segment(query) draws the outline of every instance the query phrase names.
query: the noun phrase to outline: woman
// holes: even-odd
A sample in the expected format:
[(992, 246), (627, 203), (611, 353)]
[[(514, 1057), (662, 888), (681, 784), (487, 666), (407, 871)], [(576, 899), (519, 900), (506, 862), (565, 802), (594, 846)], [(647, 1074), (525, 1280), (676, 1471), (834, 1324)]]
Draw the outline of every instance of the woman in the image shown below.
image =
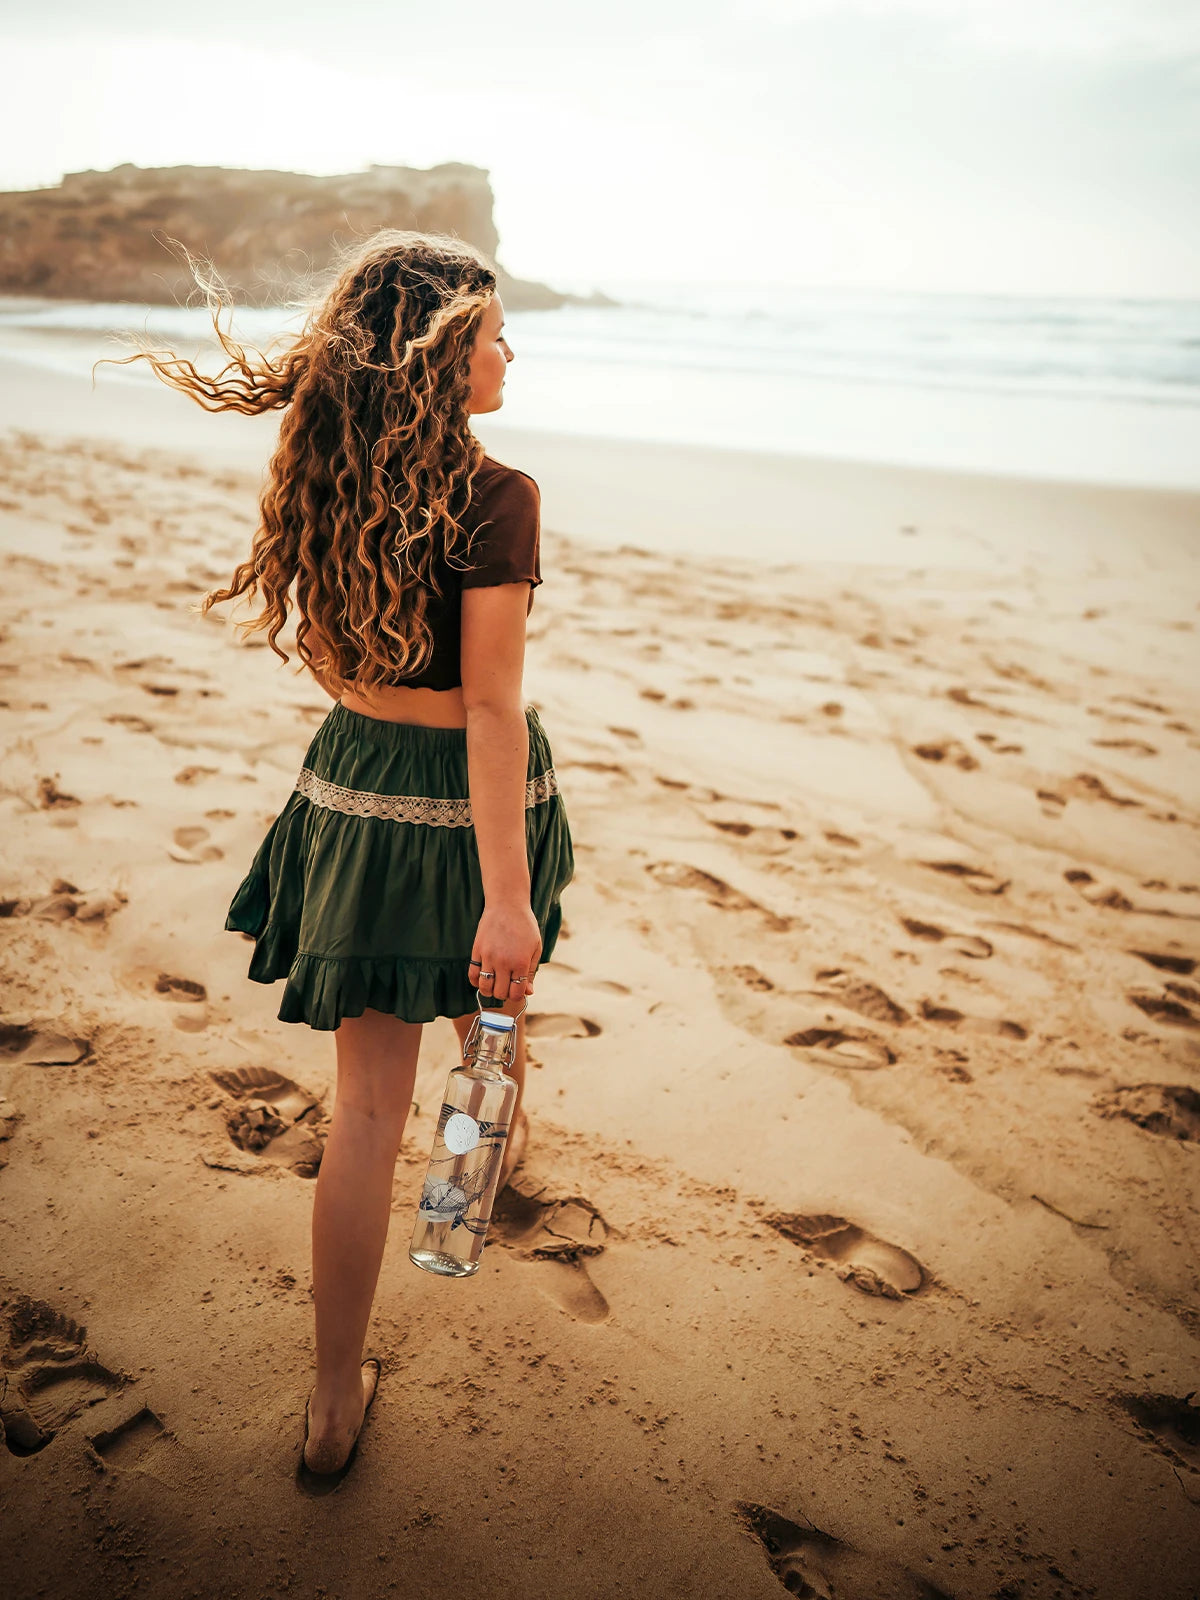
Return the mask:
[(382, 1363), (361, 1357), (388, 1228), (394, 1167), (413, 1093), (423, 1023), (448, 1015), (463, 1042), (482, 998), (519, 1015), (513, 1076), (519, 1086), (500, 1187), (521, 1158), (527, 1122), (521, 1109), (526, 1065), (523, 1013), (540, 962), (550, 958), (561, 925), (560, 893), (575, 873), (571, 837), (546, 734), (522, 690), (526, 618), (540, 580), (539, 492), (532, 478), (489, 457), (468, 429), (468, 416), (500, 409), (510, 350), (494, 272), (481, 252), (447, 235), (384, 230), (340, 257), (332, 286), (282, 353), (249, 353), (219, 325), (220, 294), (196, 272), (229, 364), (212, 379), (172, 353), (138, 349), (161, 378), (211, 410), (284, 411), (250, 557), (199, 608), (258, 593), (264, 609), (242, 629), (266, 629), (274, 653), (295, 592), (297, 653), (335, 703), (310, 743), (295, 787), (234, 895), (225, 926), (255, 939), (248, 976), (263, 983), (286, 979), (278, 1017), (335, 1033), (338, 1091), (315, 1193), (312, 1233), (317, 1371), (297, 1475), (307, 1488), (330, 1487), (349, 1469)]

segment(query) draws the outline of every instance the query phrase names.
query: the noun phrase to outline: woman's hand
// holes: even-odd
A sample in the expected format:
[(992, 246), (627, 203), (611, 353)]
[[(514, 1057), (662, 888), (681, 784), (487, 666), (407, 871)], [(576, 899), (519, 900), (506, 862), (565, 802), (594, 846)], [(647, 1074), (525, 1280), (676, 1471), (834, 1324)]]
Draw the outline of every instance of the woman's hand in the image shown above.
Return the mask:
[[(477, 930), (467, 975), (483, 997), (503, 1002), (511, 999), (519, 1001), (533, 993), (533, 982), (542, 947), (540, 928), (528, 902), (511, 901), (484, 908)], [(481, 972), (494, 973), (494, 977), (482, 977)], [(515, 975), (518, 981), (512, 982), (509, 975)]]

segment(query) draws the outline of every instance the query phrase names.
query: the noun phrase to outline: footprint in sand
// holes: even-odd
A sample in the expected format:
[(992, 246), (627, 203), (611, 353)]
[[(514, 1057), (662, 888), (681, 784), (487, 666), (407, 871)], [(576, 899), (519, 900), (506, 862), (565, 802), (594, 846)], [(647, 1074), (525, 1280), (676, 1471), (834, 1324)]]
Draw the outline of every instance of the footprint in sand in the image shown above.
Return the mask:
[(134, 732), (149, 733), (154, 732), (154, 725), (141, 716), (130, 714), (113, 714), (105, 718), (106, 722), (123, 726)]
[(1062, 875), (1087, 902), (1095, 906), (1148, 916), (1193, 921), (1200, 920), (1200, 910), (1189, 897), (1200, 893), (1200, 885), (1193, 883), (1179, 883), (1173, 886), (1162, 878), (1150, 878), (1139, 881), (1138, 888), (1147, 891), (1159, 891), (1164, 898), (1156, 900), (1143, 900), (1136, 904), (1117, 887), (1100, 883), (1086, 869), (1070, 869)]
[(224, 852), (218, 847), (206, 842), (210, 837), (209, 830), (198, 825), (177, 828), (174, 832), (172, 845), (168, 847), (167, 853), (172, 860), (186, 864), (198, 864), (222, 859)]
[(200, 765), (187, 765), (174, 775), (174, 782), (183, 785), (193, 785), (205, 777), (215, 775), (219, 772), (219, 768)]
[(1068, 869), (1063, 874), (1065, 881), (1072, 885), (1084, 900), (1093, 906), (1126, 912), (1135, 910), (1133, 902), (1117, 887), (1100, 884), (1087, 869)]
[(952, 1082), (969, 1083), (976, 1081), (966, 1064), (969, 1058), (961, 1050), (934, 1048), (934, 1070)]
[(949, 941), (950, 948), (963, 955), (976, 959), (985, 959), (993, 956), (994, 948), (990, 942), (979, 936), (951, 932), (938, 926), (915, 919), (901, 918), (901, 924), (912, 937), (925, 941), (932, 942)]
[(897, 1299), (921, 1289), (926, 1277), (919, 1262), (911, 1254), (841, 1217), (826, 1214), (798, 1215), (784, 1213), (765, 1215), (760, 1219), (789, 1241), (802, 1247), (808, 1254), (833, 1263), (839, 1277), (867, 1294)]
[(970, 689), (958, 686), (946, 690), (947, 697), (955, 703), (975, 709), (981, 709), (993, 715), (1000, 717), (1012, 718), (1017, 714), (1007, 708), (995, 705), (979, 699)]
[(982, 895), (998, 895), (1004, 892), (1010, 884), (1010, 879), (1001, 879), (986, 869), (954, 861), (921, 861), (922, 866), (945, 875), (958, 878), (973, 892)]
[(787, 1593), (808, 1600), (828, 1600), (843, 1596), (848, 1600), (952, 1600), (949, 1596), (924, 1579), (886, 1557), (859, 1550), (806, 1522), (798, 1523), (758, 1503), (738, 1501), (737, 1512), (744, 1525), (761, 1542), (772, 1571)]
[(772, 991), (775, 987), (774, 983), (756, 968), (747, 964), (739, 964), (727, 970), (747, 987), (761, 992)]
[(1099, 800), (1121, 808), (1142, 807), (1142, 802), (1131, 797), (1117, 795), (1109, 789), (1102, 779), (1095, 775), (1086, 772), (1075, 774), (1064, 786), (1068, 793), (1080, 798)]
[[(211, 1073), (214, 1082), (237, 1102), (225, 1121), (231, 1141), (239, 1149), (284, 1167), (303, 1178), (315, 1178), (319, 1170), (327, 1134), (325, 1115), (319, 1099), (271, 1068), (251, 1067)], [(203, 1157), (207, 1166), (228, 1166), (214, 1152)], [(236, 1162), (233, 1171), (254, 1170)]]
[(601, 1026), (593, 1021), (576, 1015), (538, 1012), (529, 1015), (525, 1021), (526, 1037), (539, 1038), (578, 1038), (595, 1037), (602, 1032)]
[(140, 1465), (159, 1440), (170, 1436), (161, 1419), (147, 1407), (141, 1407), (132, 1415), (112, 1428), (89, 1436), (89, 1444), (108, 1468), (127, 1469)]
[(995, 1019), (968, 1016), (954, 1008), (924, 998), (919, 1005), (920, 1016), (925, 1020), (973, 1032), (1021, 1040), (1028, 1039), (1028, 1030), (1020, 1023), (1007, 1019)]
[(1193, 958), (1171, 952), (1156, 952), (1132, 949), (1128, 953), (1141, 959), (1157, 969), (1184, 976), (1190, 976), (1196, 971), (1197, 961)]
[(1113, 702), (1131, 705), (1139, 709), (1146, 710), (1159, 715), (1168, 716), (1172, 714), (1169, 708), (1147, 698), (1122, 694), (1112, 696)]
[(1093, 1109), (1106, 1118), (1123, 1117), (1154, 1134), (1183, 1141), (1200, 1143), (1200, 1092), (1190, 1086), (1145, 1083), (1136, 1085), (1121, 1086), (1097, 1097), (1092, 1103)]
[(975, 735), (976, 739), (987, 747), (995, 754), (1020, 754), (1024, 753), (1024, 747), (1018, 743), (1006, 742), (996, 735), (988, 732), (980, 732)]
[(686, 889), (702, 894), (709, 904), (725, 909), (752, 911), (758, 913), (771, 931), (785, 931), (792, 926), (791, 919), (772, 912), (719, 878), (687, 863), (660, 861), (645, 864), (645, 870), (665, 887)]
[(851, 849), (861, 848), (860, 841), (853, 837), (836, 830), (825, 830), (823, 836), (828, 842), (840, 848)]
[(1187, 985), (1177, 984), (1167, 984), (1170, 993), (1162, 995), (1146, 991), (1127, 992), (1126, 998), (1146, 1015), (1163, 1024), (1194, 1030), (1200, 1028), (1200, 1011), (1196, 1007), (1195, 1000), (1200, 998), (1200, 992)]
[(881, 1039), (865, 1030), (813, 1027), (787, 1035), (782, 1042), (786, 1045), (803, 1049), (815, 1061), (834, 1066), (860, 1070), (873, 1070), (893, 1064), (898, 1057)]
[(45, 1065), (74, 1064), (89, 1054), (90, 1046), (88, 1041), (42, 1028), (0, 1023), (0, 1063), (7, 1065)]
[(207, 991), (204, 985), (196, 981), (160, 972), (154, 979), (154, 992), (170, 1001), (191, 1005), (202, 1005), (207, 999)]
[(58, 788), (56, 780), (60, 775), (56, 773), (53, 777), (43, 776), (39, 778), (37, 787), (38, 797), (38, 805), (40, 809), (64, 809), (76, 807), (82, 804), (79, 798)]
[(874, 983), (856, 978), (839, 968), (819, 970), (816, 976), (822, 987), (812, 992), (834, 999), (849, 1009), (872, 1020), (899, 1026), (909, 1020), (909, 1014)]
[(981, 763), (956, 739), (945, 739), (940, 741), (924, 743), (912, 747), (913, 753), (923, 760), (930, 762), (945, 762), (956, 766), (964, 770), (976, 770)]
[(1182, 1397), (1151, 1393), (1117, 1396), (1116, 1403), (1137, 1423), (1143, 1434), (1168, 1455), (1196, 1471), (1200, 1471), (1200, 1392), (1194, 1390)]
[(103, 924), (128, 901), (124, 892), (84, 891), (66, 879), (56, 879), (46, 895), (0, 899), (0, 918), (26, 916), (53, 922), (62, 922), (72, 919), (78, 922)]
[(609, 1229), (599, 1210), (583, 1197), (572, 1196), (548, 1202), (519, 1190), (510, 1182), (494, 1201), (489, 1236), (521, 1259), (539, 1263), (539, 1285), (562, 1309), (577, 1320), (596, 1324), (608, 1318), (610, 1306), (587, 1272), (585, 1258), (598, 1256), (605, 1251)]
[(0, 1421), (6, 1446), (13, 1455), (27, 1456), (44, 1448), (64, 1424), (121, 1387), (125, 1379), (100, 1363), (86, 1345), (86, 1329), (44, 1302), (21, 1296), (8, 1314), (8, 1335), (0, 1378)]
[(139, 967), (124, 970), (119, 976), (125, 987), (138, 994), (147, 995), (169, 1002), (176, 1008), (171, 1018), (173, 1025), (183, 1031), (200, 1032), (207, 1027), (209, 1018), (206, 987), (203, 983), (184, 977), (164, 972), (152, 967)]
[(1157, 755), (1157, 749), (1144, 741), (1130, 738), (1093, 739), (1089, 742), (1097, 748), (1122, 750), (1140, 756), (1147, 757)]
[(789, 827), (761, 826), (743, 820), (731, 819), (719, 819), (710, 817), (705, 819), (713, 828), (736, 837), (752, 839), (753, 847), (767, 854), (778, 854), (799, 837), (797, 830)]

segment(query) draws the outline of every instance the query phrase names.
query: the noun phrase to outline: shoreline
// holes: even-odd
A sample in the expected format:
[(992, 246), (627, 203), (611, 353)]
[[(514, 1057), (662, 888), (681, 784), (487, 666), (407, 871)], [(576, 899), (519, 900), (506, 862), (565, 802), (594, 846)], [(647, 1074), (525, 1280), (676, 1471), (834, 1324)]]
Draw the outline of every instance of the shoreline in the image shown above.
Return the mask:
[[(1031, 562), (1058, 571), (1151, 571), (1189, 553), (1200, 527), (1200, 491), (1123, 487), (837, 460), (519, 429), (493, 414), (473, 418), (472, 429), (488, 448), (536, 477), (543, 492), (543, 525), (602, 548), (628, 544), (660, 554), (688, 555), (761, 571), (764, 562), (788, 570), (810, 563), (1009, 572)], [(167, 451), (261, 476), (273, 446), (280, 414), (257, 417), (210, 413), (166, 386), (83, 379), (0, 354), (0, 430), (25, 430), (62, 438), (106, 438)]]
[[(1130, 326), (1127, 307), (1115, 304), (1079, 327), (1048, 303), (1026, 323), (1016, 315), (997, 344), (991, 310), (958, 311), (943, 296), (935, 323), (891, 301), (864, 310), (865, 327), (845, 307), (829, 303), (799, 323), (767, 312), (730, 319), (725, 312), (688, 313), (684, 305), (628, 311), (513, 314), (520, 372), (505, 404), (505, 422), (530, 432), (778, 453), (807, 460), (890, 465), (1060, 483), (1200, 492), (1200, 390), (1188, 362), (1188, 330), (1200, 332), (1200, 301), (1171, 322), (1145, 308)], [(94, 357), (150, 318), (205, 364), (220, 359), (207, 312), (193, 305), (155, 308), (79, 301), (45, 321), (45, 307), (0, 309), (0, 347), (53, 367), (86, 371)], [(241, 323), (247, 336), (271, 339), (282, 331), (274, 318)]]

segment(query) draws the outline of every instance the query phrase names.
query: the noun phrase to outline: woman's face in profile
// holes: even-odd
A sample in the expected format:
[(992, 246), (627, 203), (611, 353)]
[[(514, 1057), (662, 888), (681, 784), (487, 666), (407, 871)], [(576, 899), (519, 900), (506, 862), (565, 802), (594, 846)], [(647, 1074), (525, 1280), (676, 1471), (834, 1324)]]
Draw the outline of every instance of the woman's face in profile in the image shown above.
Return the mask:
[(498, 410), (503, 404), (503, 384), (508, 363), (513, 359), (513, 353), (503, 334), (504, 309), (498, 293), (493, 295), (483, 314), (472, 351), (469, 373), (471, 387), (468, 415)]

